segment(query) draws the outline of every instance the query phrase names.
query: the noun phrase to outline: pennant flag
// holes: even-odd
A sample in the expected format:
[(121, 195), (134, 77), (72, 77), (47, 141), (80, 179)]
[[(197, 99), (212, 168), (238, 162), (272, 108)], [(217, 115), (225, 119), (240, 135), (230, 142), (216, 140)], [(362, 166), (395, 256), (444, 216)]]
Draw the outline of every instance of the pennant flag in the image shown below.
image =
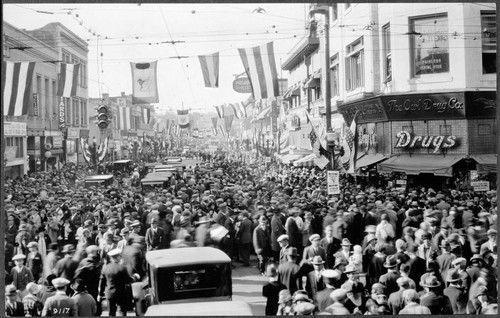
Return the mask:
[(87, 141), (82, 137), (80, 139), (80, 144), (82, 152), (84, 159), (87, 163), (90, 163), (91, 161), (91, 156), (89, 146)]
[(205, 83), (205, 87), (218, 87), (219, 73), (219, 52), (208, 55), (202, 55), (198, 56), (200, 63)]
[(259, 46), (251, 48), (239, 48), (238, 50), (247, 75), (250, 81), (253, 93), (253, 97), (256, 99), (260, 99), (279, 96), (279, 85), (274, 54), (273, 42), (269, 42), (269, 43)]
[(159, 101), (157, 85), (157, 61), (146, 63), (131, 63), (133, 88), (132, 104), (141, 104), (158, 103)]
[(71, 64), (61, 63), (61, 71), (59, 79), (57, 95), (62, 97), (66, 97), (68, 98), (76, 96), (77, 85), (78, 81), (79, 74), (80, 64)]
[(149, 108), (144, 108), (146, 107), (142, 108), (143, 121), (146, 125), (150, 123), (151, 119), (151, 112)]
[(124, 130), (130, 130), (131, 128), (131, 108), (127, 107), (119, 107), (118, 116), (118, 123), (119, 129)]
[(190, 125), (189, 118), (188, 114), (189, 110), (177, 110), (177, 112), (179, 120), (179, 124), (180, 128), (184, 129), (189, 127)]
[(228, 133), (231, 129), (234, 117), (233, 115), (228, 115), (230, 116), (225, 116), (224, 118), (224, 122), (226, 130)]
[(240, 103), (234, 103), (229, 104), (232, 109), (234, 116), (238, 119), (244, 118), (244, 106)]
[(98, 163), (104, 162), (103, 161), (105, 157), (108, 152), (108, 146), (109, 136), (105, 138), (104, 142), (99, 145), (97, 152), (98, 159)]
[(219, 126), (218, 127), (218, 128), (221, 134), (224, 138), (227, 138), (227, 132), (225, 128), (221, 125)]
[(32, 93), (32, 83), (35, 65), (35, 62), (21, 62), (17, 63), (11, 62), (2, 62), (2, 76), (3, 114), (5, 116), (19, 116), (28, 115), (28, 111), (30, 103), (30, 96)]
[(224, 109), (222, 105), (218, 105), (220, 106), (214, 106), (217, 112), (218, 116), (218, 117), (222, 119), (224, 116)]

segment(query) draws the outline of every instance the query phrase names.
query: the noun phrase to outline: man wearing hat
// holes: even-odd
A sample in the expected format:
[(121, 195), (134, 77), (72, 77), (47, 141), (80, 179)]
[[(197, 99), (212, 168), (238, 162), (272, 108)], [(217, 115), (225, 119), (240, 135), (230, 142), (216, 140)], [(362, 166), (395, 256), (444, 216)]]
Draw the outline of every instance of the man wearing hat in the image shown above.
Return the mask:
[(476, 315), (485, 314), (498, 314), (498, 306), (495, 302), (490, 299), (488, 288), (485, 286), (480, 286), (471, 298), (467, 305), (466, 313), (470, 315), (478, 314)]
[(317, 255), (312, 258), (311, 263), (313, 266), (313, 270), (306, 274), (306, 284), (305, 288), (308, 294), (311, 299), (316, 300), (317, 293), (325, 288), (325, 284), (323, 278), (322, 273), (324, 270), (324, 262), (321, 256)]
[(107, 253), (111, 261), (105, 265), (102, 270), (99, 286), (100, 293), (98, 301), (100, 301), (104, 295), (108, 303), (109, 309), (109, 316), (115, 316), (119, 306), (120, 307), (121, 316), (126, 316), (127, 310), (131, 300), (127, 291), (131, 291), (126, 288), (126, 286), (134, 281), (128, 273), (126, 267), (120, 263), (121, 255), (121, 250), (117, 249), (114, 249)]
[(496, 259), (498, 251), (497, 246), (497, 230), (495, 229), (490, 229), (487, 231), (488, 241), (482, 244), (480, 248), (480, 254), (483, 255), (487, 252), (490, 251), (494, 257)]
[(471, 285), (471, 279), (467, 272), (466, 271), (467, 260), (465, 258), (461, 257), (452, 261), (452, 265), (453, 267), (458, 273), (460, 277), (461, 281), (461, 287), (468, 293), (469, 290)]
[(259, 270), (263, 276), (265, 269), (265, 265), (267, 261), (271, 254), (270, 236), (269, 232), (267, 228), (267, 218), (263, 215), (259, 217), (259, 225), (254, 229), (253, 236), (253, 244), (255, 252), (259, 261)]
[(273, 214), (273, 215), (271, 219), (271, 247), (273, 254), (273, 258), (275, 262), (279, 262), (280, 250), (281, 248), (277, 240), (282, 235), (286, 233), (284, 226), (280, 217), (281, 211), (279, 208), (275, 208), (272, 210)]
[(71, 298), (74, 300), (77, 305), (77, 310), (78, 316), (85, 317), (89, 317), (96, 316), (97, 309), (97, 305), (96, 301), (87, 291), (84, 281), (81, 279), (77, 278), (74, 283), (70, 287), (75, 292)]
[(242, 262), (244, 267), (250, 266), (250, 255), (252, 240), (252, 227), (253, 225), (249, 218), (248, 212), (244, 211), (242, 214), (242, 219), (240, 223), (238, 234), (239, 245), (239, 249)]
[(337, 271), (330, 269), (325, 269), (322, 273), (324, 282), (325, 284), (325, 288), (317, 293), (316, 300), (317, 307), (319, 312), (323, 312), (327, 307), (334, 303), (330, 297), (331, 291), (335, 290), (335, 286), (340, 276)]
[(431, 238), (431, 234), (429, 233), (424, 233), (421, 238), (422, 238), (423, 243), (419, 246), (417, 252), (417, 256), (421, 258), (426, 261), (426, 264), (435, 259), (439, 252), (437, 247), (432, 244)]
[(453, 312), (449, 298), (446, 296), (439, 294), (438, 289), (440, 288), (441, 284), (436, 276), (432, 275), (428, 275), (424, 280), (421, 287), (424, 287), (424, 293), (421, 297), (420, 305), (428, 307), (432, 315), (452, 314)]
[(441, 276), (442, 281), (446, 281), (445, 280), (447, 276), (447, 272), (452, 266), (452, 262), (456, 259), (455, 255), (450, 253), (451, 247), (451, 246), (448, 240), (444, 239), (440, 243), (439, 247), (441, 248), (441, 253), (436, 259), (439, 268), (439, 272)]
[(38, 243), (34, 242), (31, 242), (27, 245), (29, 252), (27, 256), (26, 265), (31, 271), (33, 275), (34, 281), (37, 282), (42, 277), (43, 271), (43, 266), (42, 257), (40, 253), (38, 251)]
[(394, 315), (398, 315), (399, 311), (403, 309), (404, 305), (403, 295), (404, 291), (410, 289), (410, 282), (409, 278), (405, 277), (399, 277), (396, 282), (399, 288), (399, 290), (394, 292), (390, 294), (388, 300), (388, 304), (392, 311), (393, 316)]
[(282, 234), (284, 235), (279, 236), (277, 240), (281, 248), (280, 250), (279, 257), (279, 265), (288, 261), (286, 251), (291, 247), (289, 243), (289, 236), (286, 234)]
[(448, 271), (445, 280), (449, 285), (443, 291), (444, 295), (449, 298), (452, 309), (454, 314), (466, 314), (466, 308), (468, 300), (467, 295), (460, 285), (461, 281), (460, 276), (457, 270), (453, 269)]
[(121, 240), (117, 242), (117, 248), (123, 251), (126, 246), (129, 245), (129, 236), (130, 230), (126, 227), (124, 227), (120, 232)]
[(419, 304), (420, 300), (420, 297), (416, 290), (408, 289), (403, 292), (402, 296), (404, 301), (405, 306), (399, 313), (400, 315), (404, 314), (423, 315), (431, 315), (431, 312), (428, 307), (423, 306)]
[(471, 265), (468, 267), (466, 271), (469, 276), (470, 277), (472, 282), (475, 282), (478, 277), (479, 277), (481, 269), (486, 264), (484, 259), (482, 258), (480, 254), (474, 254), (470, 260)]
[(19, 301), (17, 301), (18, 297), (16, 289), (17, 288), (13, 285), (7, 285), (5, 288), (5, 315), (8, 317), (24, 317), (25, 315), (23, 303)]
[(349, 239), (348, 238), (344, 238), (341, 242), (341, 250), (337, 251), (334, 255), (335, 260), (339, 259), (343, 259), (347, 265), (348, 261), (349, 263), (350, 251), (352, 245)]
[(99, 278), (101, 274), (102, 266), (99, 255), (100, 249), (95, 245), (91, 245), (86, 248), (87, 257), (81, 260), (76, 271), (74, 275), (75, 279), (80, 279), (85, 286), (87, 291), (93, 298), (97, 304), (97, 313), (99, 316), (101, 308), (100, 303), (97, 303), (99, 283), (98, 276)]
[(351, 314), (348, 309), (344, 306), (344, 302), (346, 301), (347, 297), (347, 291), (343, 289), (336, 289), (330, 293), (330, 299), (331, 297), (333, 303), (324, 310), (324, 311), (333, 315), (349, 315)]
[(163, 248), (164, 238), (164, 233), (163, 229), (158, 226), (158, 219), (156, 218), (152, 218), (151, 221), (151, 226), (146, 232), (145, 240), (146, 242), (147, 251), (155, 250)]
[(73, 317), (78, 316), (77, 305), (75, 301), (66, 295), (66, 289), (68, 284), (70, 284), (70, 281), (64, 278), (60, 277), (52, 280), (52, 285), (55, 287), (56, 291), (55, 295), (48, 298), (45, 302), (42, 312), (42, 316), (46, 316), (65, 317), (71, 316)]
[(275, 264), (271, 263), (267, 265), (266, 274), (269, 280), (269, 282), (263, 286), (262, 295), (267, 298), (265, 310), (265, 314), (268, 316), (273, 316), (277, 314), (278, 308), (279, 292), (286, 289), (286, 286), (281, 283), (278, 279), (278, 273)]
[(397, 267), (398, 264), (396, 255), (388, 255), (383, 266), (387, 269), (387, 273), (379, 277), (379, 283), (384, 284), (386, 287), (385, 295), (388, 296), (392, 293), (398, 291), (399, 287), (396, 280), (400, 277)]
[(12, 279), (12, 284), (16, 289), (19, 293), (20, 299), (27, 295), (26, 287), (28, 283), (33, 282), (34, 280), (31, 270), (24, 265), (25, 259), (26, 261), (26, 256), (22, 254), (17, 254), (11, 259), (14, 261), (15, 265), (11, 270), (10, 274)]
[(299, 274), (300, 268), (297, 264), (297, 260), (299, 255), (297, 249), (294, 247), (290, 247), (285, 250), (287, 261), (279, 264), (278, 271), (278, 278), (281, 283), (285, 285), (288, 290), (292, 293), (299, 289), (302, 289), (302, 280)]
[(299, 255), (303, 251), (302, 240), (303, 242), (302, 234), (302, 230), (304, 225), (304, 221), (300, 218), (301, 209), (298, 207), (294, 207), (289, 210), (290, 216), (286, 219), (285, 226), (285, 230), (289, 238), (289, 244), (297, 248)]
[(74, 275), (79, 263), (79, 262), (73, 259), (73, 256), (75, 252), (74, 246), (72, 244), (68, 244), (63, 247), (62, 254), (63, 252), (64, 256), (61, 260), (58, 261), (54, 269), (54, 273), (57, 277), (61, 277), (67, 279), (71, 284), (74, 280)]
[(312, 234), (309, 238), (311, 245), (307, 246), (304, 250), (302, 260), (302, 262), (306, 262), (310, 260), (315, 256), (319, 256), (323, 259), (326, 259), (326, 251), (322, 248), (320, 246), (320, 242), (321, 238), (319, 234)]
[(324, 230), (325, 236), (321, 239), (319, 244), (321, 248), (325, 250), (326, 255), (325, 264), (325, 268), (332, 269), (335, 261), (334, 255), (337, 251), (341, 249), (341, 244), (342, 242), (333, 236), (333, 229), (331, 225), (327, 225)]

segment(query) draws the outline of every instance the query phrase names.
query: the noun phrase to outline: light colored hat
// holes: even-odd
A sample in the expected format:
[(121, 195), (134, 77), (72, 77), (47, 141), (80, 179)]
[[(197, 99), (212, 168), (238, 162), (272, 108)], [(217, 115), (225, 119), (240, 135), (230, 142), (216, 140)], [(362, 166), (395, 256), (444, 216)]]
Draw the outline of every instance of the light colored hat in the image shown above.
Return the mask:
[(351, 264), (347, 265), (345, 269), (344, 274), (354, 273), (358, 272), (357, 271), (354, 265), (349, 265)]
[(38, 293), (40, 290), (41, 286), (33, 282), (31, 282), (26, 285), (26, 289), (28, 292), (29, 293), (34, 295)]
[(28, 248), (34, 247), (38, 248), (38, 243), (31, 241), (33, 242), (29, 242), (27, 245)]
[(56, 288), (64, 287), (70, 283), (70, 281), (64, 278), (60, 277), (61, 278), (56, 278), (52, 280), (52, 285)]
[(341, 240), (343, 241), (342, 242), (341, 245), (344, 246), (350, 246), (352, 245), (349, 239), (345, 238)]
[(5, 288), (5, 295), (8, 296), (13, 296), (17, 295), (17, 291), (15, 286), (13, 285), (7, 285)]
[(289, 236), (285, 234), (282, 235), (281, 235), (277, 238), (277, 242), (281, 242), (281, 241), (285, 240), (289, 241)]
[(12, 259), (13, 261), (20, 260), (25, 260), (26, 258), (27, 257), (23, 254), (16, 254)]
[(111, 257), (114, 257), (121, 254), (121, 250), (117, 248), (114, 249), (110, 251), (109, 251), (107, 255)]
[(328, 279), (335, 279), (340, 277), (340, 276), (339, 272), (331, 269), (326, 269), (328, 270), (325, 270), (321, 273), (323, 277), (327, 278)]
[(345, 299), (347, 295), (347, 291), (345, 289), (339, 288), (341, 289), (335, 289), (335, 290), (331, 292), (329, 297), (335, 302), (340, 302)]
[(294, 308), (294, 312), (299, 315), (307, 315), (311, 314), (314, 310), (316, 306), (313, 304), (309, 302), (300, 302), (300, 303), (295, 305), (293, 308)]
[(320, 240), (321, 238), (319, 234), (313, 234), (309, 237), (309, 241), (312, 242), (315, 240)]
[(439, 287), (441, 284), (438, 280), (436, 276), (432, 275), (428, 276), (427, 276), (424, 281), (421, 285), (423, 286), (421, 287), (427, 287), (431, 288), (435, 287)]
[(458, 258), (452, 261), (452, 265), (460, 264), (462, 263), (466, 263), (466, 259), (462, 257), (461, 257), (459, 258)]

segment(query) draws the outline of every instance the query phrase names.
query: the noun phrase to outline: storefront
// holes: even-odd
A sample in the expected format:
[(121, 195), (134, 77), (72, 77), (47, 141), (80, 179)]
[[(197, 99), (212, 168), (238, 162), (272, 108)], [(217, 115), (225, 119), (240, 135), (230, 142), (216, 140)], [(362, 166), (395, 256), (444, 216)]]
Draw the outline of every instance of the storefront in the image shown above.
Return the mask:
[[(78, 142), (76, 146), (77, 148), (78, 149), (77, 152), (78, 164), (80, 165), (85, 164), (85, 159), (84, 161), (83, 155), (81, 149), (78, 148), (79, 147), (79, 143)], [(81, 129), (80, 128), (79, 133), (80, 138), (89, 139), (89, 129)]]
[[(402, 173), (411, 176), (424, 175), (422, 176), (450, 177), (459, 178), (475, 167), (464, 164), (463, 160), (473, 157), (477, 164), (492, 170), (494, 155), (496, 159), (496, 92), (492, 91), (425, 93), (398, 95), (382, 95), (340, 105), (338, 109), (348, 124), (355, 118), (357, 125), (358, 142), (357, 147), (358, 158), (356, 167), (361, 168), (377, 163), (378, 173)], [(421, 179), (410, 177), (409, 182)]]
[(68, 163), (74, 163), (74, 164), (78, 165), (79, 141), (80, 133), (80, 132), (78, 128), (68, 127), (67, 130), (66, 151), (66, 159)]
[(2, 144), (2, 149), (4, 152), (4, 156), (3, 175), (14, 178), (20, 176), (22, 176), (28, 172), (27, 138), (27, 124), (18, 122), (4, 122), (4, 134)]
[(63, 153), (64, 153), (63, 146), (63, 133), (60, 131), (54, 131), (44, 131), (45, 141), (43, 147), (43, 155), (45, 158), (45, 170), (50, 171), (54, 169), (59, 169), (64, 162)]

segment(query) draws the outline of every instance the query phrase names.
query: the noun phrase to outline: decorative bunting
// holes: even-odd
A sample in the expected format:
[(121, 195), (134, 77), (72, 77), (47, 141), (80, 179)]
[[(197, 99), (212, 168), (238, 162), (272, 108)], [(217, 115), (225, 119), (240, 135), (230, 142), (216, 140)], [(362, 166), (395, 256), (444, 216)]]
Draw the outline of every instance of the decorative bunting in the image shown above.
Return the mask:
[(188, 113), (189, 113), (189, 110), (177, 110), (178, 117), (179, 123), (179, 127), (183, 129), (185, 129), (189, 127), (190, 125)]
[(88, 143), (83, 137), (80, 137), (80, 145), (82, 152), (83, 157), (86, 162), (89, 163), (91, 162), (91, 155)]
[(142, 115), (144, 124), (148, 125), (150, 123), (151, 119), (151, 110), (149, 108), (143, 107), (142, 110)]
[(61, 63), (61, 71), (59, 79), (57, 95), (62, 97), (66, 97), (68, 98), (76, 96), (77, 87), (79, 74), (80, 64), (71, 64)]
[(99, 163), (103, 162), (105, 157), (108, 152), (108, 148), (109, 136), (105, 138), (104, 142), (100, 144), (97, 151), (98, 163)]
[(218, 105), (220, 106), (214, 106), (217, 112), (219, 118), (222, 119), (224, 116), (224, 109), (222, 105)]
[(5, 116), (19, 116), (28, 115), (28, 111), (30, 102), (30, 96), (32, 92), (32, 83), (35, 65), (35, 62), (21, 62), (17, 63), (11, 62), (2, 62), (2, 76), (3, 114)]
[(208, 55), (198, 55), (205, 83), (205, 87), (218, 87), (219, 73), (219, 52)]

